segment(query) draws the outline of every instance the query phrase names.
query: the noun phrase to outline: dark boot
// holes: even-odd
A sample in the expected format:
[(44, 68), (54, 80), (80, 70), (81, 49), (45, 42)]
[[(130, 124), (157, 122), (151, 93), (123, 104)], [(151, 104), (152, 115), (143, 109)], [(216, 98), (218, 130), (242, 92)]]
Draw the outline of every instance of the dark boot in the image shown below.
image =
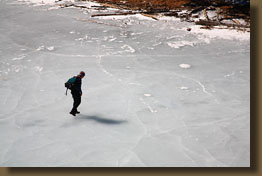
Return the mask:
[(74, 116), (76, 116), (76, 113), (71, 111), (70, 114)]

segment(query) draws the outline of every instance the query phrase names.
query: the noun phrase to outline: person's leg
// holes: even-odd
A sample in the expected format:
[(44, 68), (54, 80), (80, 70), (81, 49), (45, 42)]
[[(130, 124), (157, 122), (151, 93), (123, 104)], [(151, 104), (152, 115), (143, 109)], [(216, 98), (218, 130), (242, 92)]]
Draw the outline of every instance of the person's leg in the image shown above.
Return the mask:
[(73, 103), (73, 107), (70, 113), (74, 115), (76, 113), (77, 109), (76, 109), (78, 105), (78, 101), (77, 94), (73, 92), (72, 93)]
[(78, 113), (79, 113), (77, 110), (78, 107), (81, 103), (81, 96), (79, 95), (76, 96), (75, 107), (75, 112)]
[(74, 115), (78, 112), (77, 109), (81, 102), (81, 96), (77, 93), (72, 92), (72, 96), (74, 101), (73, 103), (73, 107), (70, 113), (73, 115)]

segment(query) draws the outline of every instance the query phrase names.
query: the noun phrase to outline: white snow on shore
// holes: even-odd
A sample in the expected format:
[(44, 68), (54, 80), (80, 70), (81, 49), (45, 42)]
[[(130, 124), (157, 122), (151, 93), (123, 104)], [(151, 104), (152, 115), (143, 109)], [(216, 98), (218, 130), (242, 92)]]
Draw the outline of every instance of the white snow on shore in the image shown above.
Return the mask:
[(168, 22), (169, 21), (180, 21), (180, 19), (178, 18), (173, 17), (169, 16), (159, 16), (158, 18), (159, 20)]
[(132, 18), (137, 18), (139, 20), (146, 20), (155, 21), (155, 20), (149, 17), (139, 14), (133, 14), (129, 15), (120, 15), (104, 16), (99, 16), (94, 18), (109, 20), (120, 20)]
[(219, 29), (215, 28), (210, 30), (208, 29), (200, 29), (201, 26), (199, 25), (190, 26), (191, 30), (190, 32), (196, 34), (201, 34), (205, 36), (210, 39), (219, 39), (236, 40), (246, 41), (250, 40), (250, 32), (239, 31), (237, 30), (223, 29)]

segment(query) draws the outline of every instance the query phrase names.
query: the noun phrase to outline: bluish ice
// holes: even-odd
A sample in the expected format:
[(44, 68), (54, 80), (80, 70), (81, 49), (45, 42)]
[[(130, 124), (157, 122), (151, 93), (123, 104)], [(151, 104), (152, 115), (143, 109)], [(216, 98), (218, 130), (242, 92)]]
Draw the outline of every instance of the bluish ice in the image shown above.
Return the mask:
[[(194, 31), (195, 27), (190, 23), (182, 22), (178, 19), (170, 20), (156, 20), (138, 15), (131, 15), (123, 17), (94, 17), (90, 15), (102, 12), (75, 8), (53, 8), (54, 6), (38, 6), (15, 1), (0, 0), (0, 158), (0, 167), (27, 166), (50, 166), (54, 167), (63, 166), (74, 167), (72, 166), (94, 167), (99, 166), (118, 167), (250, 167), (250, 41), (232, 37), (226, 38), (222, 29), (217, 37)], [(70, 78), (83, 70), (87, 73), (82, 82), (83, 97), (79, 110), (81, 114), (74, 117), (68, 114), (72, 107), (72, 98), (69, 90), (66, 97), (64, 83)], [(225, 30), (233, 35), (240, 32)], [(193, 31), (186, 31), (190, 27)]]

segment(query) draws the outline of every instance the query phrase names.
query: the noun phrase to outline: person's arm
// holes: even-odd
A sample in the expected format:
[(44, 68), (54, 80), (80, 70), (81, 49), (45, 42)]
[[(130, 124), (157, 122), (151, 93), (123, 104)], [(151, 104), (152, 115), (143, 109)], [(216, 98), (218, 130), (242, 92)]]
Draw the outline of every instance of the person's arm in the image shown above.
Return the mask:
[(81, 78), (77, 78), (77, 87), (76, 85), (77, 90), (80, 94), (81, 96), (82, 94), (81, 85), (82, 83)]
[(80, 94), (82, 97), (82, 91), (81, 87), (82, 83), (82, 79), (80, 79)]

